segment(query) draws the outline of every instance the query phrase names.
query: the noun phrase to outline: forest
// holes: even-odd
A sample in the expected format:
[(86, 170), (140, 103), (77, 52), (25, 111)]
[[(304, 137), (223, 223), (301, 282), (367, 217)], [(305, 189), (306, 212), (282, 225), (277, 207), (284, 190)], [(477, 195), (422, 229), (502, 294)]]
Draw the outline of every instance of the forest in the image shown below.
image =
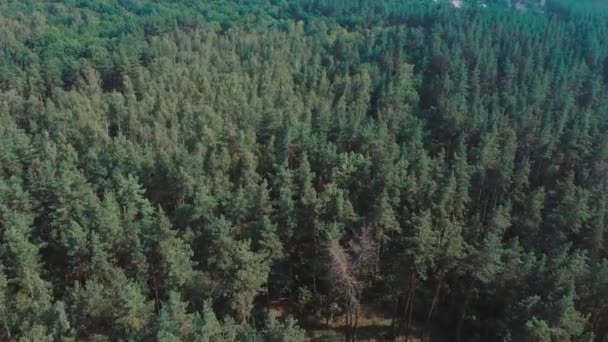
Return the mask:
[(120, 0), (0, 1), (0, 341), (223, 341), (234, 342), (372, 341), (608, 342), (608, 4), (595, 0), (463, 0), (459, 7), (447, 0)]

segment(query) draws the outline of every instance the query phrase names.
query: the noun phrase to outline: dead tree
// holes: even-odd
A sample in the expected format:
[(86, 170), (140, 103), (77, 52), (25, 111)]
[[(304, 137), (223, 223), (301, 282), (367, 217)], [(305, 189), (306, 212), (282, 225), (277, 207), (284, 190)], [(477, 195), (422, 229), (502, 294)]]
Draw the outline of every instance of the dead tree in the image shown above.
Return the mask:
[(330, 261), (329, 274), (333, 285), (343, 295), (346, 302), (346, 318), (345, 341), (350, 342), (356, 341), (356, 337), (358, 322), (361, 296), (365, 280), (365, 275), (372, 270), (375, 263), (375, 255), (376, 247), (369, 228), (364, 227), (359, 234), (348, 244), (348, 248), (344, 248), (337, 239), (330, 240), (328, 246), (328, 252)]

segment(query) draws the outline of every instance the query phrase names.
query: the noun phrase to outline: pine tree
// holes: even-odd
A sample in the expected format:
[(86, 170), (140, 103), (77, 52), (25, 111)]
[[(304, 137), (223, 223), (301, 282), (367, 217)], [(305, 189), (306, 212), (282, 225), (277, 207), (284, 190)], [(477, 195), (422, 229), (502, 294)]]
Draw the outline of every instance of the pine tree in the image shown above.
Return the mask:
[(123, 288), (118, 289), (119, 307), (114, 313), (114, 322), (124, 337), (132, 339), (143, 337), (150, 322), (152, 314), (152, 306), (143, 293), (140, 285), (132, 281), (128, 281)]
[(316, 191), (312, 184), (314, 175), (311, 171), (307, 156), (305, 154), (300, 161), (300, 165), (296, 173), (295, 178), (299, 193), (299, 197), (296, 202), (299, 209), (296, 213), (297, 221), (297, 230), (294, 234), (294, 241), (293, 246), (298, 246), (297, 257), (297, 262), (300, 268), (299, 273), (310, 280), (314, 292), (316, 292), (318, 278), (320, 274), (321, 239), (320, 232), (320, 224), (318, 220), (318, 210), (319, 202)]
[(375, 230), (375, 239), (379, 248), (378, 253), (379, 255), (383, 244), (388, 240), (388, 239), (391, 234), (399, 231), (400, 227), (395, 216), (395, 214), (388, 197), (388, 196), (385, 190), (378, 200), (374, 208), (372, 219), (372, 224)]
[(175, 292), (170, 292), (167, 301), (163, 303), (162, 307), (156, 321), (156, 338), (160, 341), (184, 341), (193, 340), (195, 327), (193, 326), (194, 320), (191, 314), (187, 313), (186, 303), (181, 300), (179, 294)]
[(294, 319), (290, 317), (283, 322), (279, 322), (275, 317), (271, 315), (268, 320), (268, 341), (273, 342), (303, 342), (308, 340), (304, 331), (298, 327)]
[(28, 219), (22, 215), (14, 213), (4, 217), (4, 231), (2, 243), (0, 247), (0, 253), (5, 269), (6, 284), (4, 290), (5, 308), (10, 314), (4, 322), (4, 331), (15, 338), (19, 336), (27, 340), (34, 338), (50, 341), (55, 338), (62, 339), (66, 337), (71, 333), (69, 323), (65, 322), (65, 313), (60, 303), (54, 304), (50, 284), (41, 277), (41, 265), (39, 259), (39, 248), (28, 239), (29, 226)]

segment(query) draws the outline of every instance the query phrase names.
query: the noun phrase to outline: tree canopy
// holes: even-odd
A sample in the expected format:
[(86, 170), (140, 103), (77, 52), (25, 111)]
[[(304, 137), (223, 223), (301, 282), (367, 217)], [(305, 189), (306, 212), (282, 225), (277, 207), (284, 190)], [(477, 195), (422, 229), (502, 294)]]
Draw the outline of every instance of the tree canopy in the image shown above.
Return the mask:
[(608, 9), (602, 1), (463, 1), (462, 7), (442, 0), (292, 0), (218, 1), (84, 0), (44, 1), (1, 1), (0, 7), (0, 341), (126, 340), (191, 341), (303, 341), (310, 337), (303, 327), (344, 321), (344, 339), (356, 341), (363, 308), (370, 307), (391, 320), (381, 337), (414, 336), (472, 341), (608, 341)]

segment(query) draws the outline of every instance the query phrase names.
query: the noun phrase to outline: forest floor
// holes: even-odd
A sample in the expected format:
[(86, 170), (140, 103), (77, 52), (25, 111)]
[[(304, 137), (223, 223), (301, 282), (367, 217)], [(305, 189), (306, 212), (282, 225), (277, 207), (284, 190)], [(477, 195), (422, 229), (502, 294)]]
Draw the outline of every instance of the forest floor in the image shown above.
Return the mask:
[[(391, 318), (383, 315), (367, 307), (362, 306), (357, 331), (357, 341), (393, 341), (390, 336), (391, 332)], [(317, 322), (306, 327), (308, 334), (312, 341), (342, 341), (344, 337), (345, 323), (343, 319), (340, 318), (328, 324), (324, 322)], [(422, 340), (419, 335), (414, 333), (410, 335), (408, 341), (413, 342), (421, 342)], [(405, 336), (400, 336), (394, 341), (405, 341)]]
[[(395, 339), (390, 338), (391, 330), (391, 317), (388, 316), (368, 305), (362, 305), (358, 323), (357, 336), (357, 341), (406, 341), (405, 335), (402, 335)], [(339, 317), (329, 322), (317, 319), (311, 319), (304, 322), (300, 322), (300, 325), (307, 330), (309, 338), (313, 341), (325, 342), (342, 341), (344, 338), (345, 322), (343, 317)], [(286, 317), (289, 311), (287, 303), (275, 302), (271, 306), (271, 310), (274, 316), (279, 317)], [(423, 342), (422, 333), (420, 327), (413, 327), (412, 332), (407, 340), (410, 342)], [(449, 339), (434, 331), (432, 342), (439, 341), (437, 342), (449, 341)]]

